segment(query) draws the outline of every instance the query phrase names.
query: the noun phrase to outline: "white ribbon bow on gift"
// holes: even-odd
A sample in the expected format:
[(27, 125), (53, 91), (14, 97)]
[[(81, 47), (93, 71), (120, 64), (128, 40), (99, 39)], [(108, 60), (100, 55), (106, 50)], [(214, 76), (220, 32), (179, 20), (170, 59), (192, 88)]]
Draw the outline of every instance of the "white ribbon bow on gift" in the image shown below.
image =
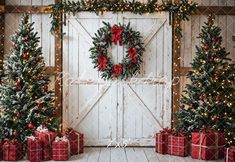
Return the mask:
[(55, 142), (62, 141), (69, 142), (69, 141), (66, 136), (61, 137), (61, 138), (57, 136), (55, 139)]
[(57, 136), (55, 139), (55, 142), (63, 141), (68, 143), (68, 154), (70, 155), (71, 150), (70, 149), (70, 142), (66, 136), (61, 137), (61, 138)]
[(39, 132), (48, 132), (48, 130), (45, 126), (44, 128), (42, 125), (38, 127), (37, 130)]
[(33, 136), (29, 136), (26, 138), (33, 140), (33, 141), (37, 139), (37, 137)]

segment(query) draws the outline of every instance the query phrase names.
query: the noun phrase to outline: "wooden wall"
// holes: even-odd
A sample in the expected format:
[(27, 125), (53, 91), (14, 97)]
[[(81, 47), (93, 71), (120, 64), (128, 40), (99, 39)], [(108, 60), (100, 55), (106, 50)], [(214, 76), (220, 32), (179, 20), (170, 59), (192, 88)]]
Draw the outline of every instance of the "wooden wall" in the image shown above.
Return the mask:
[[(180, 23), (183, 30), (183, 37), (181, 40), (181, 56), (180, 61), (181, 67), (191, 67), (190, 63), (191, 63), (195, 55), (196, 48), (195, 47), (196, 45), (200, 45), (200, 41), (197, 37), (205, 21), (207, 21), (207, 15), (203, 13), (202, 13), (198, 15), (194, 15), (190, 17), (190, 21)], [(235, 59), (235, 48), (233, 48), (235, 44), (232, 40), (232, 35), (235, 35), (235, 15), (217, 15), (216, 18), (216, 23), (222, 30), (221, 34), (223, 38), (223, 40), (222, 44), (230, 54), (230, 59), (231, 57), (234, 61)], [(235, 6), (235, 0), (195, 0), (199, 5), (204, 6)], [(190, 82), (189, 81), (184, 75), (179, 79), (181, 79), (180, 86), (180, 95), (184, 89), (186, 84)]]
[[(45, 60), (46, 66), (48, 67), (49, 71), (53, 70), (53, 68), (51, 68), (55, 66), (55, 36), (50, 33), (50, 21), (49, 14), (30, 14), (30, 20), (31, 22), (35, 22), (34, 27), (35, 31), (38, 32), (38, 36), (40, 37), (40, 41), (39, 46), (43, 47), (42, 49)], [(10, 53), (10, 49), (12, 48), (11, 40), (10, 38), (12, 34), (14, 34), (18, 27), (18, 25), (20, 21), (20, 19), (23, 14), (18, 8), (15, 8), (15, 10), (20, 13), (6, 11), (5, 16), (5, 20), (4, 27), (5, 25), (4, 38), (4, 56), (8, 55)], [(54, 3), (54, 0), (6, 0), (5, 3), (6, 6), (24, 6), (43, 5), (48, 5)], [(54, 90), (55, 76), (53, 75), (50, 77), (51, 81), (50, 88)], [(27, 12), (30, 13), (30, 11)]]

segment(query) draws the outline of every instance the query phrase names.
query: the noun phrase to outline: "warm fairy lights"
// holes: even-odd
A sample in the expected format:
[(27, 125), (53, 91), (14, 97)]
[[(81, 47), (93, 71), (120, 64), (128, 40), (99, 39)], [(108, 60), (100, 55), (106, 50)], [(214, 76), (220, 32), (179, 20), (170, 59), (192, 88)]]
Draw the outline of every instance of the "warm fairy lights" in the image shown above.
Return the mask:
[[(134, 0), (130, 2), (131, 1), (123, 0), (124, 1), (116, 0), (101, 0), (97, 1), (93, 0), (81, 0), (76, 2), (72, 1), (66, 1), (57, 3), (53, 5), (51, 5), (52, 7), (51, 15), (52, 19), (51, 24), (52, 24), (51, 31), (55, 32), (58, 27), (63, 24), (63, 21), (59, 15), (61, 15), (61, 13), (65, 14), (70, 13), (75, 14), (79, 12), (84, 11), (94, 12), (97, 14), (102, 14), (107, 11), (110, 11), (114, 13), (127, 11), (132, 12), (136, 14), (145, 14), (158, 12), (165, 11), (169, 11), (170, 15), (173, 14), (174, 18), (180, 21), (183, 20), (188, 20), (188, 16), (189, 16), (196, 10), (197, 4), (198, 3), (189, 2), (186, 0), (180, 0), (180, 2), (173, 2), (170, 0), (164, 1), (164, 3), (160, 4), (157, 3), (157, 0), (151, 0), (146, 3), (139, 2)], [(181, 29), (177, 28), (177, 32), (181, 32)]]

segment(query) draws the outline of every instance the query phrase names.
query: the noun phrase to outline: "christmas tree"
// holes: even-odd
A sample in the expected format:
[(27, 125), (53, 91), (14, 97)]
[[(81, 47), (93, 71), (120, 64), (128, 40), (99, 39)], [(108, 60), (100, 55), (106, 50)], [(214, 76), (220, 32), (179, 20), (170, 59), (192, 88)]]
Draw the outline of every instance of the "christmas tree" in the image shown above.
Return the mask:
[(221, 29), (214, 25), (214, 15), (209, 15), (208, 20), (202, 28), (199, 38), (201, 39), (201, 46), (196, 46), (196, 55), (191, 64), (193, 70), (189, 72), (187, 77), (191, 80), (191, 84), (187, 84), (186, 87), (185, 94), (182, 98), (181, 103), (182, 103), (180, 111), (176, 113), (179, 120), (179, 122), (177, 126), (179, 130), (185, 131), (187, 132), (198, 131), (201, 129), (208, 129), (206, 128), (214, 129), (218, 131), (224, 131), (231, 134), (230, 130), (231, 126), (234, 121), (234, 117), (235, 95), (234, 81), (235, 75), (235, 66), (231, 63), (231, 59), (228, 58), (229, 53), (221, 46), (222, 40), (221, 33)]
[(45, 125), (49, 130), (56, 130), (59, 125), (59, 121), (56, 117), (56, 110), (54, 107), (54, 99), (52, 91), (48, 90), (49, 78), (44, 74), (45, 64), (42, 55), (42, 49), (38, 47), (39, 39), (34, 31), (33, 24), (29, 22), (29, 15), (24, 15), (17, 31), (12, 37), (12, 41), (13, 47), (9, 56), (4, 60), (2, 83), (0, 87), (0, 112), (1, 138), (13, 139), (17, 139), (20, 141), (25, 141), (27, 136), (32, 135), (36, 128), (41, 125)]

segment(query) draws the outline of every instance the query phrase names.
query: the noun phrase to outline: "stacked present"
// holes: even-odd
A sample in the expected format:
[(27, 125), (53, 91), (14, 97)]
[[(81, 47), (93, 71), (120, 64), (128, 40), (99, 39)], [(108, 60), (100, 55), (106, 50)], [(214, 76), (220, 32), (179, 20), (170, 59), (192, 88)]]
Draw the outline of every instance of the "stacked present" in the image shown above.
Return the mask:
[(71, 155), (75, 155), (79, 153), (83, 153), (84, 151), (83, 152), (84, 148), (84, 135), (81, 133), (75, 131), (71, 128), (67, 128), (64, 133), (63, 135), (67, 137), (69, 139), (70, 143), (70, 145)]
[(56, 138), (52, 145), (52, 155), (53, 155), (52, 159), (55, 160), (64, 161), (69, 160), (70, 156), (70, 143), (68, 139), (64, 136), (62, 138), (56, 137)]
[(235, 146), (232, 146), (224, 149), (225, 153), (224, 156), (225, 154), (224, 158), (224, 162), (234, 162), (235, 160)]
[(155, 148), (156, 152), (163, 154), (166, 154), (167, 153), (168, 141), (168, 135), (170, 135), (171, 131), (172, 130), (168, 128), (164, 128), (161, 132), (160, 130), (160, 133), (156, 133), (155, 138), (155, 144), (156, 142)]
[(50, 131), (46, 128), (42, 126), (40, 126), (40, 128), (39, 126), (35, 132), (35, 137), (39, 138), (39, 139), (42, 143), (42, 149), (43, 147), (42, 156), (42, 160), (47, 161), (52, 159), (52, 143), (55, 139), (56, 137), (56, 133), (52, 131)]
[[(224, 153), (225, 141), (224, 133), (220, 133), (208, 128), (209, 129), (203, 129), (199, 132), (193, 132), (192, 135), (192, 142), (189, 142), (189, 138), (188, 137), (185, 133), (179, 132), (175, 130), (170, 130), (165, 128), (161, 132), (156, 134), (156, 152), (163, 154), (167, 153), (171, 155), (181, 156), (184, 157), (188, 155), (190, 151), (190, 143), (191, 145), (191, 154), (192, 158), (196, 159), (207, 160), (215, 160), (220, 159), (224, 157)], [(234, 162), (234, 147), (229, 147), (231, 148), (226, 148), (225, 155), (225, 162)]]
[(33, 136), (29, 137), (28, 136), (27, 143), (28, 148), (27, 151), (27, 159), (31, 162), (41, 162), (42, 160), (42, 142), (37, 138)]
[[(38, 162), (52, 160), (57, 160), (61, 161), (62, 160), (64, 161), (69, 160), (70, 156), (75, 154), (82, 153), (84, 148), (84, 143), (83, 134), (75, 132), (74, 130), (70, 128), (66, 130), (63, 134), (64, 135), (62, 138), (56, 137), (56, 133), (48, 130), (48, 129), (42, 126), (39, 126), (35, 132), (35, 136), (31, 136), (27, 138), (27, 159), (31, 162)], [(20, 160), (24, 157), (23, 150), (23, 144), (18, 142), (17, 140), (10, 140), (6, 139), (4, 143), (0, 140), (0, 151), (3, 151), (0, 155), (0, 160), (11, 161), (15, 161)]]
[(9, 139), (5, 140), (5, 142), (2, 147), (2, 159), (6, 161), (14, 161), (21, 160), (23, 157), (23, 148), (22, 144), (15, 140), (7, 140)]
[(156, 151), (162, 154), (166, 154), (167, 153), (172, 155), (181, 156), (187, 156), (189, 151), (188, 143), (188, 137), (186, 134), (178, 132), (175, 130), (174, 129), (172, 130), (168, 128), (164, 128), (160, 133), (156, 133), (156, 138), (155, 136), (156, 142), (156, 148), (155, 146)]
[(172, 155), (181, 156), (183, 157), (188, 156), (189, 148), (189, 143), (188, 136), (183, 133), (176, 132), (174, 133), (173, 134), (168, 136), (168, 154)]
[(0, 140), (0, 160), (2, 160), (2, 140)]
[(215, 132), (215, 131), (209, 129), (198, 132), (193, 132), (192, 135), (192, 149), (191, 154), (192, 158), (206, 160), (215, 160), (220, 159), (224, 157), (224, 150), (225, 142), (224, 133)]

